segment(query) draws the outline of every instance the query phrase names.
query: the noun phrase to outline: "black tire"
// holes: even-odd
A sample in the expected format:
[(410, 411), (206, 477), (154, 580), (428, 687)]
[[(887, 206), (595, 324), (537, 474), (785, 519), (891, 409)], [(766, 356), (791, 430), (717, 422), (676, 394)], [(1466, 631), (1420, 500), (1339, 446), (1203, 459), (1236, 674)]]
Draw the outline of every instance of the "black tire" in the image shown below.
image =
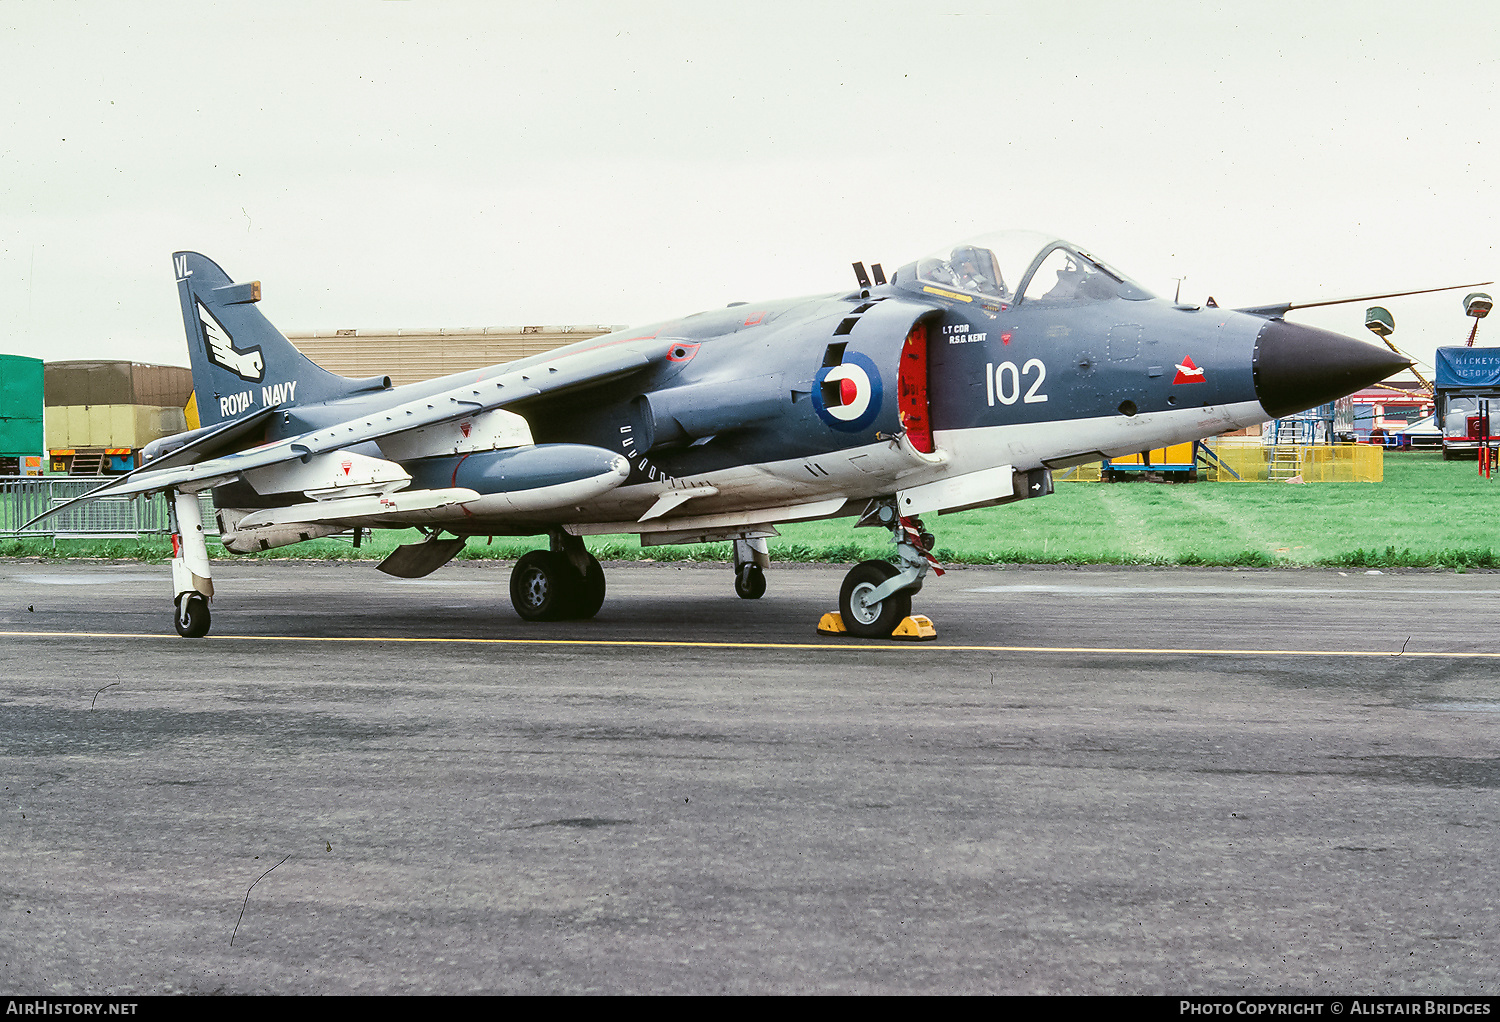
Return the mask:
[(197, 593), (187, 593), (177, 599), (174, 614), (174, 627), (180, 636), (186, 638), (201, 638), (209, 632), (211, 623), (211, 615), (206, 601), (203, 596)]
[(873, 606), (865, 605), (858, 597), (876, 588), (899, 573), (897, 568), (885, 561), (869, 560), (856, 565), (846, 576), (840, 591), (839, 607), (845, 629), (852, 635), (864, 638), (888, 638), (900, 622), (910, 614), (912, 591), (907, 589), (897, 591)]
[(549, 551), (533, 551), (521, 556), (513, 570), (510, 581), (510, 592), (513, 605), (519, 616), (528, 621), (546, 621), (557, 620), (570, 616), (577, 604), (581, 581), (563, 556)]
[(760, 566), (753, 563), (742, 564), (735, 575), (735, 592), (740, 598), (750, 600), (762, 598), (766, 591), (767, 585), (764, 571)]
[(592, 619), (602, 607), (606, 593), (606, 584), (605, 575), (597, 559), (589, 554), (585, 574), (579, 582), (571, 612), (566, 616), (576, 619)]

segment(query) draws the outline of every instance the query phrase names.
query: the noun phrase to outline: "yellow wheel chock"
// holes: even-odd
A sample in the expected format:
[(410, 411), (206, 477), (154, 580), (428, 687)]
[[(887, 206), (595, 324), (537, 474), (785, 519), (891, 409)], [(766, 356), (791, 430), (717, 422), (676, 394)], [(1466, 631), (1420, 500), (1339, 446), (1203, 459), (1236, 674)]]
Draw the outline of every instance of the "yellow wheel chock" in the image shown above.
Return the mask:
[[(934, 639), (938, 636), (932, 621), (924, 615), (912, 615), (902, 619), (890, 636), (894, 640), (913, 641), (925, 641)], [(826, 636), (835, 636), (848, 634), (839, 612), (830, 612), (823, 615), (817, 626), (817, 633)]]

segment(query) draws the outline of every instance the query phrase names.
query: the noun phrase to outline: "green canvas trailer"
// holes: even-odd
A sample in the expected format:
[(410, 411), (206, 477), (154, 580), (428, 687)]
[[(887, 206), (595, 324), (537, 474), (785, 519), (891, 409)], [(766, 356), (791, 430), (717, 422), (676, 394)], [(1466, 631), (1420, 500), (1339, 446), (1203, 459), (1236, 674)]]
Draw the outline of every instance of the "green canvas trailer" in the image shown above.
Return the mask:
[(44, 396), (44, 372), (42, 360), (24, 356), (0, 354), (0, 475), (34, 474), (39, 469), (40, 459), (44, 452), (43, 416)]

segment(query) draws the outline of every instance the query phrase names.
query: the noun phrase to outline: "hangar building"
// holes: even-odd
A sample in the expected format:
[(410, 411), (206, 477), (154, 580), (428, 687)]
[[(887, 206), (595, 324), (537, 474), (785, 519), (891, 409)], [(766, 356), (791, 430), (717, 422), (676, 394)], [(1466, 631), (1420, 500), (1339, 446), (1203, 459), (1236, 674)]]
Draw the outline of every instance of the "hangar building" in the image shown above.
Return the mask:
[(358, 378), (388, 374), (396, 386), (507, 362), (608, 333), (621, 327), (597, 325), (577, 326), (515, 326), (475, 328), (347, 329), (316, 331), (288, 331), (286, 337), (312, 361), (336, 374)]

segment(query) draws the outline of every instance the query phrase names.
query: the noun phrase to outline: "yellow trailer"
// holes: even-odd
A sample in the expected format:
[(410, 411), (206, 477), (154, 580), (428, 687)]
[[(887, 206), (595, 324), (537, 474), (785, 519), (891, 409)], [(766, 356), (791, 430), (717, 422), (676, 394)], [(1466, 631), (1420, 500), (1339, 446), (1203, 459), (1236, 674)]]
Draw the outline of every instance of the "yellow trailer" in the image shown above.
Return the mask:
[(1182, 481), (1196, 481), (1198, 477), (1196, 461), (1197, 442), (1186, 442), (1144, 452), (1104, 460), (1101, 466), (1101, 480), (1107, 482), (1114, 481), (1130, 473), (1159, 473), (1164, 477)]

